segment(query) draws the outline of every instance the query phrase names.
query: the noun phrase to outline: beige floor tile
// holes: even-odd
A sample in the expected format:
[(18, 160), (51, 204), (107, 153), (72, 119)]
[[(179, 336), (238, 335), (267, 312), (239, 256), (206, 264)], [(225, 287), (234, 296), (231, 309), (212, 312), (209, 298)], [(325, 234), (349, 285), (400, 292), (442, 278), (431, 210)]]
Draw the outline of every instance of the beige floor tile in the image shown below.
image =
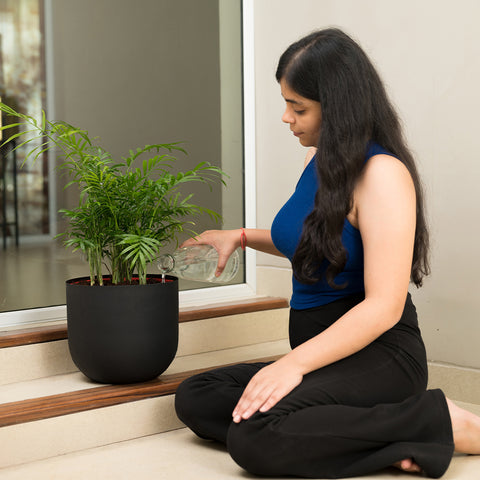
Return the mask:
[[(181, 429), (161, 434), (67, 455), (26, 465), (0, 470), (0, 479), (5, 480), (82, 480), (86, 479), (119, 480), (128, 479), (151, 480), (181, 480), (198, 479), (212, 480), (251, 479), (256, 478), (243, 472), (231, 459), (223, 447), (200, 440), (187, 429)], [(442, 480), (475, 480), (479, 478), (480, 466), (480, 456), (456, 456)], [(411, 480), (420, 476), (401, 473), (394, 468), (371, 475), (360, 477), (364, 480)]]

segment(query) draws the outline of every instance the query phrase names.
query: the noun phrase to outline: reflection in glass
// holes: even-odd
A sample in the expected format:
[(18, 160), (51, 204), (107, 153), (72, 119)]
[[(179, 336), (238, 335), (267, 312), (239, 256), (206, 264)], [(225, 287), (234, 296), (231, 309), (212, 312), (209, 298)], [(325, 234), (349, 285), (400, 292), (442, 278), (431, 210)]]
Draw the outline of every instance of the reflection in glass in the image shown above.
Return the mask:
[[(44, 107), (45, 91), (43, 41), (41, 28), (43, 3), (39, 0), (0, 0), (0, 96), (3, 102), (22, 112), (27, 112), (40, 119)], [(48, 178), (46, 158), (17, 170), (17, 181), (19, 196), (19, 230), (21, 235), (36, 235), (48, 233)], [(21, 148), (17, 153), (17, 164), (21, 165), (24, 159), (24, 152)], [(5, 138), (16, 133), (16, 129), (10, 129), (5, 132)], [(4, 185), (8, 192), (12, 190), (13, 180)], [(3, 117), (3, 124), (11, 124), (15, 120)], [(10, 198), (7, 206), (10, 211), (13, 203)], [(7, 233), (13, 237), (13, 229)], [(9, 167), (10, 173), (13, 167), (10, 163)], [(12, 212), (8, 212), (11, 219)]]

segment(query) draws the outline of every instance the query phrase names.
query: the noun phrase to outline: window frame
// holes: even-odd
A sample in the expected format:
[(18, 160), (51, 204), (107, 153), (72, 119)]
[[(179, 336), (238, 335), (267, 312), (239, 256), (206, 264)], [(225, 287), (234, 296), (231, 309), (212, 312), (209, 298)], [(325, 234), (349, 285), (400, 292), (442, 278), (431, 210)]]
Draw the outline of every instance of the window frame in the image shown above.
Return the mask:
[[(253, 0), (242, 0), (243, 97), (244, 161), (244, 198), (245, 228), (256, 228), (256, 162), (255, 153), (256, 149), (255, 134), (255, 89), (254, 66), (254, 9)], [(256, 296), (256, 254), (254, 250), (248, 248), (245, 252), (245, 282), (241, 284), (182, 291), (179, 293), (180, 301), (180, 307), (188, 307), (243, 299)], [(0, 327), (8, 327), (66, 321), (66, 305), (53, 306), (5, 312), (0, 312)], [(47, 96), (47, 108), (51, 111), (55, 111), (52, 103), (53, 95), (49, 94), (55, 87), (52, 74), (53, 66), (49, 52), (53, 50), (47, 35), (45, 40), (46, 58)], [(51, 28), (51, 0), (44, 0), (45, 14), (45, 29)], [(50, 188), (55, 188), (55, 176), (53, 168), (49, 168), (49, 180)], [(54, 218), (56, 213), (51, 211), (50, 218)], [(54, 162), (54, 158), (50, 158), (48, 162)]]

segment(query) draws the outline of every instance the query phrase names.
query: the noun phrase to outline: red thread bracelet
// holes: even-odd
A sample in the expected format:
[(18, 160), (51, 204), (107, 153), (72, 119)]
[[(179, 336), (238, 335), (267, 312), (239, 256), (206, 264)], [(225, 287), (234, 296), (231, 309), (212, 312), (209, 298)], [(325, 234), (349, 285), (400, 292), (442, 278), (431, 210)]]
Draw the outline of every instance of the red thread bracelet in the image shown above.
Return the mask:
[(240, 238), (240, 245), (243, 251), (245, 249), (247, 245), (247, 239), (246, 234), (243, 228), (242, 227), (242, 232)]

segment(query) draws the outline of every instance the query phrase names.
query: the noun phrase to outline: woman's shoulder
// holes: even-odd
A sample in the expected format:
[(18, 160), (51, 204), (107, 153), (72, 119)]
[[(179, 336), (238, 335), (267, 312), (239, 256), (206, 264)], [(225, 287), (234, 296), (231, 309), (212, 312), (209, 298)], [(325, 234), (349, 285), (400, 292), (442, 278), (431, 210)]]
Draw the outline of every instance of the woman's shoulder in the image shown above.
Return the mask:
[(415, 189), (413, 181), (407, 168), (399, 159), (391, 155), (380, 153), (369, 158), (365, 165), (361, 175), (357, 183), (353, 193), (353, 207), (347, 217), (352, 224), (358, 228), (358, 219), (359, 211), (365, 208), (369, 209), (372, 204), (383, 205), (387, 208), (392, 205), (392, 200), (400, 204), (414, 201), (415, 195)]
[(387, 153), (377, 153), (368, 158), (368, 159), (365, 163), (360, 180), (367, 181), (377, 181), (391, 179), (400, 179), (403, 177), (407, 178), (411, 176), (406, 166), (398, 158), (391, 154)]
[(369, 158), (365, 165), (354, 192), (355, 203), (360, 202), (363, 198), (367, 197), (376, 199), (381, 202), (387, 197), (393, 196), (415, 195), (415, 189), (412, 177), (406, 166), (396, 157), (390, 154), (378, 153)]

